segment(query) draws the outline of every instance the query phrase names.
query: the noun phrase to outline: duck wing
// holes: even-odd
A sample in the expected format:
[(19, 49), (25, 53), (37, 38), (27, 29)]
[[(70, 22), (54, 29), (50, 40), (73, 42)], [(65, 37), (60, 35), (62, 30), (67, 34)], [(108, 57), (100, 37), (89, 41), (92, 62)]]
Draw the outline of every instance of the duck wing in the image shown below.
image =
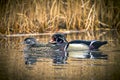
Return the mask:
[(87, 44), (85, 45), (89, 46), (90, 49), (98, 49), (103, 45), (107, 44), (107, 41), (103, 41), (91, 40), (86, 41), (88, 40), (72, 40), (74, 41), (70, 41), (69, 44)]
[(72, 40), (74, 41), (70, 41), (69, 44), (85, 44), (89, 46), (91, 42), (92, 41), (80, 40)]

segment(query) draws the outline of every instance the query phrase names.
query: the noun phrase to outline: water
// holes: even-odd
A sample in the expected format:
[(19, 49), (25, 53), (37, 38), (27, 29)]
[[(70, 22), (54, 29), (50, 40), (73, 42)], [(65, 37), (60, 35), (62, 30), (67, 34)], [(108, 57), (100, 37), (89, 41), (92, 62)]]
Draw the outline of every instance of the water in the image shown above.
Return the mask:
[[(112, 30), (114, 31), (101, 31), (91, 32), (93, 31), (82, 33), (73, 33), (67, 34), (67, 40), (69, 41), (77, 39), (86, 40), (94, 40), (92, 39), (101, 40), (107, 40), (108, 42), (108, 44), (100, 48), (100, 52), (108, 56), (107, 59), (97, 59), (83, 58), (83, 59), (75, 57), (68, 57), (66, 63), (62, 64), (57, 64), (53, 63), (53, 59), (51, 58), (44, 58), (46, 57), (39, 58), (36, 60), (34, 64), (30, 65), (31, 64), (26, 65), (25, 62), (24, 57), (24, 53), (23, 51), (24, 45), (20, 43), (25, 39), (23, 38), (29, 37), (27, 36), (21, 36), (8, 37), (0, 38), (0, 80), (120, 80), (120, 57), (120, 39), (119, 35), (116, 31)], [(39, 35), (35, 36), (31, 35), (34, 37), (38, 39), (42, 42), (48, 42), (50, 35)], [(76, 54), (80, 52), (74, 52)]]

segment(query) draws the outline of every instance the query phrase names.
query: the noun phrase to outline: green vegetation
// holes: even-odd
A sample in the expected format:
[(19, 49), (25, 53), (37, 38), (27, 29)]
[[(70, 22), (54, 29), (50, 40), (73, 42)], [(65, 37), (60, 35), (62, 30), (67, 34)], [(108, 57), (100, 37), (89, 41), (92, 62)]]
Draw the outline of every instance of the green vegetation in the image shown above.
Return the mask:
[(120, 8), (119, 4), (120, 4), (119, 0), (113, 1), (115, 0), (0, 0), (0, 34), (10, 34), (23, 33), (50, 32), (50, 31), (54, 32), (62, 29), (67, 30), (88, 30), (107, 29), (120, 29), (119, 27), (120, 25)]

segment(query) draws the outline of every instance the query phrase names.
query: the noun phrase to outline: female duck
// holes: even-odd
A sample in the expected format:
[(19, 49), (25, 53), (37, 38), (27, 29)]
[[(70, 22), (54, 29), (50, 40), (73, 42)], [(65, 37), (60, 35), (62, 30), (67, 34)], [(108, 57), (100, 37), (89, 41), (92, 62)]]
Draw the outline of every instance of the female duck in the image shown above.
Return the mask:
[[(41, 43), (37, 42), (35, 38), (33, 38), (29, 37), (31, 38), (26, 38), (23, 43), (27, 46), (24, 48), (24, 52), (27, 53), (36, 53), (42, 56), (48, 56), (46, 57), (50, 56), (59, 55), (66, 56), (67, 54), (65, 47), (66, 47), (67, 43), (68, 42), (64, 42), (63, 39), (60, 39), (60, 41), (58, 37), (57, 42), (56, 40), (54, 44), (54, 42), (50, 43)], [(45, 54), (40, 54), (43, 53)]]
[(24, 44), (27, 46), (24, 48), (25, 62), (26, 64), (32, 61), (30, 61), (31, 56), (36, 55), (34, 56), (43, 57), (52, 57), (53, 59), (53, 63), (65, 63), (65, 60), (66, 62), (68, 55), (67, 57), (68, 54), (65, 48), (64, 50), (64, 47), (68, 44), (66, 42), (62, 41), (62, 38), (59, 42), (58, 38), (57, 41), (54, 43), (38, 43), (35, 38), (27, 38), (24, 40)]

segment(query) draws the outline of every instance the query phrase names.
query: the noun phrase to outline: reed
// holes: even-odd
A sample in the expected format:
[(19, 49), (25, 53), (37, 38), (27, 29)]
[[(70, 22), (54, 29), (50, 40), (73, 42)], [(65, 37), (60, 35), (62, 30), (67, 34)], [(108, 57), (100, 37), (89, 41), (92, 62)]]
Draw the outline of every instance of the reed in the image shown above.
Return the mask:
[(1, 28), (0, 30), (0, 34), (5, 34), (28, 33), (32, 33), (51, 32), (55, 32), (61, 30), (84, 30), (82, 29), (89, 30), (106, 29), (119, 29), (120, 23), (120, 18), (119, 20), (120, 14), (120, 8), (114, 5), (115, 1), (111, 0), (69, 0), (28, 0), (30, 1), (24, 0), (1, 0), (0, 3), (0, 24)]

